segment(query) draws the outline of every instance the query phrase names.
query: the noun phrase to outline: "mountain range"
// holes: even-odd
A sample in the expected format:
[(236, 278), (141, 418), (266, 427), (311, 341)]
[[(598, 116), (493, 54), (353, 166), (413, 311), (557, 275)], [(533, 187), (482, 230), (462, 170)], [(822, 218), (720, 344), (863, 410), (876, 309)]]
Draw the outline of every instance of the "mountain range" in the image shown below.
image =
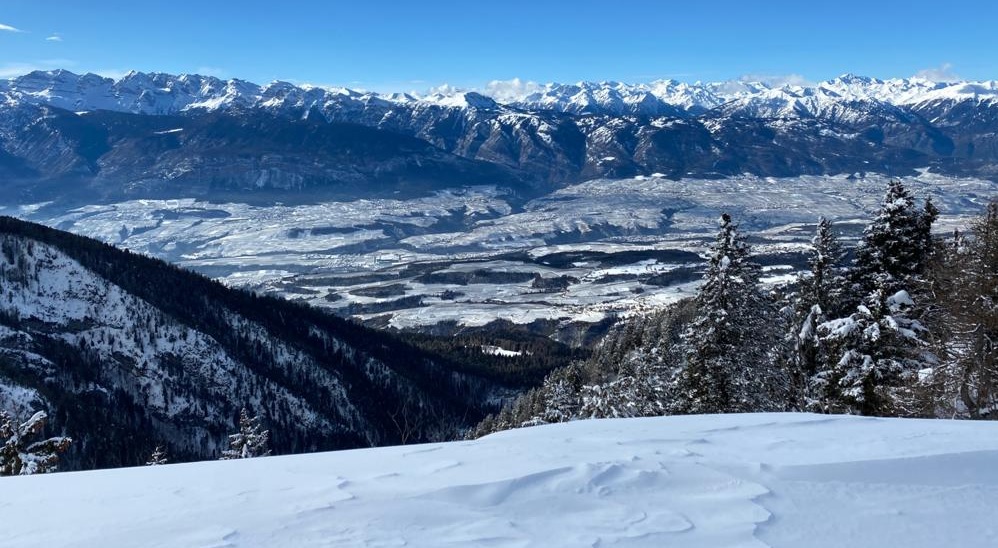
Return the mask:
[(790, 114), (819, 116), (828, 103), (874, 102), (925, 111), (946, 102), (995, 103), (998, 99), (998, 80), (941, 82), (918, 78), (885, 80), (848, 74), (816, 84), (785, 83), (781, 84), (744, 80), (690, 84), (673, 80), (660, 80), (649, 83), (593, 82), (535, 84), (510, 87), (495, 86), (480, 92), (444, 86), (427, 93), (377, 93), (343, 88), (296, 85), (282, 80), (260, 85), (238, 79), (224, 80), (209, 75), (130, 72), (117, 80), (89, 73), (80, 75), (64, 70), (37, 71), (0, 82), (0, 87), (8, 106), (19, 101), (73, 110), (106, 110), (152, 115), (163, 115), (198, 110), (210, 111), (237, 108), (260, 108), (276, 112), (317, 110), (330, 119), (332, 114), (381, 106), (410, 105), (489, 110), (505, 108), (529, 111), (550, 111), (580, 114), (659, 116), (699, 114), (730, 103), (729, 112), (752, 108), (771, 117)]
[(130, 197), (218, 197), (232, 195), (309, 200), (356, 194), (422, 192), (456, 185), (493, 184), (519, 195), (533, 195), (583, 180), (659, 174), (674, 179), (750, 174), (776, 177), (815, 174), (883, 173), (902, 176), (924, 167), (942, 173), (994, 178), (998, 171), (998, 81), (939, 83), (917, 78), (884, 80), (848, 75), (812, 85), (769, 85), (761, 82), (683, 83), (669, 80), (636, 85), (613, 82), (534, 85), (487, 94), (459, 90), (422, 94), (386, 94), (276, 82), (264, 85), (207, 76), (130, 72), (119, 80), (59, 70), (33, 73), (0, 82), (0, 178), (18, 202), (40, 201), (82, 194), (88, 200)]

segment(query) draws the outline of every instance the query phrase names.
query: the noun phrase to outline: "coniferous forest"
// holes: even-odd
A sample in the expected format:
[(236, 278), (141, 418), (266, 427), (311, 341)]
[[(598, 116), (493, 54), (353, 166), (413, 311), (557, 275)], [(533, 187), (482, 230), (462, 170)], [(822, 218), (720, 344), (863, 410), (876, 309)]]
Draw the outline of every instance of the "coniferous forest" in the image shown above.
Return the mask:
[(471, 434), (478, 436), (505, 429), (584, 418), (627, 417), (673, 414), (803, 411), (878, 416), (989, 419), (998, 417), (998, 372), (994, 343), (998, 334), (998, 206), (993, 202), (966, 232), (934, 238), (931, 228), (939, 212), (931, 202), (917, 203), (901, 180), (893, 180), (855, 250), (846, 250), (838, 241), (834, 224), (819, 217), (808, 255), (808, 268), (792, 283), (766, 288), (759, 283), (760, 269), (735, 219), (723, 214), (698, 294), (653, 313), (620, 322), (587, 359), (557, 370), (500, 412), (487, 417)]
[[(251, 413), (269, 432), (269, 449), (278, 454), (454, 439), (530, 380), (509, 371), (509, 359), (454, 345), (437, 344), (433, 338), (408, 338), (368, 328), (309, 306), (229, 288), (200, 275), (87, 238), (3, 216), (0, 220), (0, 392), (15, 408), (5, 417), (0, 444), (5, 453), (27, 455), (26, 446), (49, 437), (72, 438), (67, 447), (60, 442), (60, 470), (142, 465), (155, 453), (168, 454), (173, 462), (215, 458), (232, 449), (229, 437)], [(540, 345), (525, 342), (524, 349), (539, 352), (524, 356), (526, 369), (550, 367), (578, 355), (550, 342)], [(48, 414), (37, 420), (26, 420), (41, 409)], [(462, 354), (472, 354), (476, 360), (462, 360)]]

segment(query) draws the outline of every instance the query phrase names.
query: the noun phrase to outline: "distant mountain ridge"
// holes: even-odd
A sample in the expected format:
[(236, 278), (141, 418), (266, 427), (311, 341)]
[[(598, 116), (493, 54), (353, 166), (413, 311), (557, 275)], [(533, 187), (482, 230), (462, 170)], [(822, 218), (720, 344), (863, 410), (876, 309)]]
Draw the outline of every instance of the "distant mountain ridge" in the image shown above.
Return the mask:
[(523, 85), (513, 91), (493, 89), (494, 99), (479, 92), (447, 89), (425, 95), (376, 93), (275, 82), (263, 86), (237, 79), (225, 80), (209, 76), (132, 72), (119, 79), (51, 70), (0, 81), (0, 182), (18, 202), (47, 201), (76, 190), (98, 200), (144, 197), (198, 197), (211, 199), (240, 194), (250, 198), (315, 200), (397, 192), (426, 192), (454, 186), (492, 184), (528, 196), (589, 179), (659, 175), (675, 179), (719, 177), (747, 174), (770, 177), (871, 172), (903, 176), (925, 167), (946, 174), (998, 178), (998, 81), (936, 82), (918, 78), (885, 80), (847, 75), (813, 85), (769, 85), (761, 82), (685, 83), (668, 80), (646, 84), (598, 83)]
[(73, 110), (106, 110), (154, 115), (175, 114), (190, 110), (222, 110), (232, 108), (259, 108), (267, 110), (328, 110), (337, 108), (419, 104), (456, 108), (494, 109), (503, 107), (585, 114), (666, 116), (684, 113), (698, 114), (728, 103), (755, 104), (799, 101), (804, 104), (820, 101), (871, 101), (900, 106), (917, 106), (942, 101), (998, 102), (998, 80), (939, 82), (916, 77), (884, 80), (848, 74), (814, 84), (771, 84), (760, 81), (743, 80), (686, 83), (675, 80), (662, 80), (633, 84), (609, 81), (597, 82), (559, 83), (525, 86), (519, 91), (503, 91), (501, 99), (490, 98), (490, 90), (463, 90), (452, 88), (425, 93), (378, 93), (339, 87), (324, 87), (275, 81), (262, 85), (238, 79), (228, 79), (192, 74), (147, 73), (132, 71), (117, 79), (87, 73), (83, 75), (64, 70), (37, 71), (0, 82), (0, 89), (8, 106), (18, 101)]

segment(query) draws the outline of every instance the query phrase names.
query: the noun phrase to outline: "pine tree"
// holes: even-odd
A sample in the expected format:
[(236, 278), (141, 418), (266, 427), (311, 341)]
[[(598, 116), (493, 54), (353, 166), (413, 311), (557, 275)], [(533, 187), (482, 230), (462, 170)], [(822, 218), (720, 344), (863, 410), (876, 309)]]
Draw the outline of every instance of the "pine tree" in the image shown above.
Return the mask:
[(917, 382), (917, 371), (928, 367), (934, 360), (926, 348), (928, 331), (920, 321), (930, 300), (922, 292), (925, 285), (923, 276), (931, 254), (931, 226), (939, 211), (929, 201), (921, 211), (915, 207), (913, 198), (899, 180), (891, 180), (876, 217), (865, 230), (850, 273), (852, 284), (845, 298), (844, 315), (818, 324), (818, 354), (816, 371), (809, 385), (816, 398), (811, 402), (814, 410), (829, 412), (847, 412), (871, 415), (913, 414), (912, 391)]
[(151, 466), (164, 465), (168, 463), (168, 456), (164, 447), (158, 444), (155, 449), (146, 463), (147, 466)]
[(790, 295), (789, 309), (786, 314), (789, 318), (790, 327), (785, 348), (789, 349), (787, 360), (791, 378), (794, 408), (806, 408), (813, 397), (809, 392), (809, 379), (817, 372), (819, 348), (818, 326), (840, 311), (845, 283), (841, 265), (844, 253), (833, 231), (832, 225), (825, 217), (819, 217), (808, 258), (809, 272), (798, 277), (798, 291)]
[(544, 409), (542, 420), (547, 423), (563, 422), (576, 418), (579, 414), (582, 403), (580, 394), (582, 386), (581, 373), (577, 364), (571, 364), (563, 369), (553, 372), (545, 379), (542, 389)]
[(876, 216), (864, 231), (864, 237), (857, 251), (850, 275), (854, 284), (850, 309), (861, 302), (874, 291), (881, 289), (890, 294), (902, 289), (911, 288), (915, 280), (924, 272), (931, 247), (931, 226), (939, 212), (929, 201), (921, 211), (915, 207), (913, 197), (900, 180), (894, 179), (890, 183)]
[(832, 224), (824, 217), (820, 217), (811, 244), (811, 249), (808, 259), (809, 275), (800, 280), (801, 301), (806, 304), (802, 307), (809, 311), (815, 304), (826, 314), (835, 314), (839, 311), (844, 283), (841, 265), (844, 255), (841, 245), (834, 233)]
[(4, 441), (0, 449), (0, 476), (25, 475), (52, 472), (58, 468), (58, 454), (64, 452), (73, 441), (68, 437), (54, 437), (32, 443), (30, 439), (42, 432), (48, 415), (43, 411), (38, 411), (24, 423), (19, 424), (5, 412), (0, 411), (0, 440)]
[(936, 313), (933, 317), (933, 328), (939, 331), (937, 347), (942, 362), (934, 368), (926, 383), (929, 391), (928, 414), (974, 418), (993, 418), (998, 416), (998, 203), (992, 202), (982, 217), (973, 223), (968, 237), (964, 238), (957, 234), (952, 244), (941, 248), (930, 272), (931, 284), (936, 296)]
[(776, 369), (771, 351), (779, 343), (772, 322), (775, 315), (773, 305), (759, 290), (760, 266), (750, 260), (749, 247), (728, 214), (723, 214), (720, 220), (720, 230), (713, 248), (703, 283), (695, 300), (696, 314), (683, 336), (682, 349), (685, 359), (673, 392), (673, 411), (679, 413), (743, 412), (778, 409), (784, 407), (786, 381)]
[(260, 457), (270, 455), (268, 447), (269, 437), (269, 430), (262, 430), (259, 416), (250, 417), (248, 410), (244, 408), (240, 411), (239, 432), (229, 435), (229, 449), (224, 451), (220, 460), (225, 460)]
[(829, 365), (818, 371), (812, 379), (811, 393), (818, 397), (814, 402), (814, 410), (825, 412), (886, 416), (908, 414), (901, 405), (906, 388), (912, 385), (916, 379), (917, 371), (926, 365), (923, 335), (926, 331), (919, 321), (908, 317), (915, 304), (908, 293), (902, 290), (886, 297), (882, 289), (872, 292), (866, 303), (857, 307), (857, 311), (848, 317), (822, 323), (818, 328)]

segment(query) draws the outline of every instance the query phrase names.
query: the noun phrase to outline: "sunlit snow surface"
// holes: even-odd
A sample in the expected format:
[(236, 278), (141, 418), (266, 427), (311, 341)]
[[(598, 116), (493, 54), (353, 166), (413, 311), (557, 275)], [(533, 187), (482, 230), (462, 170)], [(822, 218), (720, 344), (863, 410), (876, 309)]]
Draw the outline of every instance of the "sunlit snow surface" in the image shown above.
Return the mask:
[(586, 421), (505, 432), (479, 440), (306, 455), (0, 479), (3, 525), (0, 546), (21, 548), (63, 546), (133, 547), (478, 546), (519, 547), (641, 546), (724, 547), (992, 547), (998, 545), (998, 423), (863, 418), (793, 414), (757, 414)]
[[(672, 180), (656, 177), (589, 181), (564, 188), (516, 207), (509, 195), (493, 187), (455, 189), (416, 199), (371, 199), (303, 205), (254, 206), (236, 203), (211, 203), (193, 200), (139, 200), (60, 211), (42, 205), (25, 207), (11, 213), (192, 267), (232, 285), (274, 292), (322, 306), (370, 305), (404, 297), (423, 297), (423, 304), (356, 313), (362, 317), (385, 315), (390, 326), (405, 327), (449, 320), (466, 325), (482, 325), (499, 317), (523, 324), (540, 318), (597, 321), (608, 314), (627, 314), (686, 297), (695, 287), (696, 276), (667, 284), (644, 283), (651, 276), (697, 265), (716, 229), (716, 219), (722, 210), (731, 213), (752, 237), (757, 252), (777, 254), (802, 250), (818, 217), (825, 214), (854, 239), (878, 206), (889, 178), (872, 175), (858, 179), (841, 176), (808, 176), (778, 179), (748, 176), (711, 180)], [(926, 172), (904, 181), (919, 198), (931, 196), (943, 214), (935, 228), (944, 233), (962, 225), (998, 193), (998, 185), (990, 181), (944, 177)], [(561, 291), (538, 291), (529, 282), (456, 285), (420, 282), (419, 273), (467, 271), (480, 268), (537, 274), (545, 278), (567, 276), (576, 280)], [(685, 250), (695, 254), (679, 262), (635, 260), (633, 264), (607, 266), (588, 260), (548, 268), (542, 259), (546, 254), (641, 251)], [(355, 284), (343, 280), (343, 275), (379, 273), (379, 279), (360, 278)], [(767, 282), (788, 280), (792, 272), (774, 272)], [(390, 296), (376, 293), (383, 286), (396, 286)], [(457, 292), (450, 298), (437, 298), (444, 291)], [(324, 283), (330, 274), (338, 277), (337, 283)]]

